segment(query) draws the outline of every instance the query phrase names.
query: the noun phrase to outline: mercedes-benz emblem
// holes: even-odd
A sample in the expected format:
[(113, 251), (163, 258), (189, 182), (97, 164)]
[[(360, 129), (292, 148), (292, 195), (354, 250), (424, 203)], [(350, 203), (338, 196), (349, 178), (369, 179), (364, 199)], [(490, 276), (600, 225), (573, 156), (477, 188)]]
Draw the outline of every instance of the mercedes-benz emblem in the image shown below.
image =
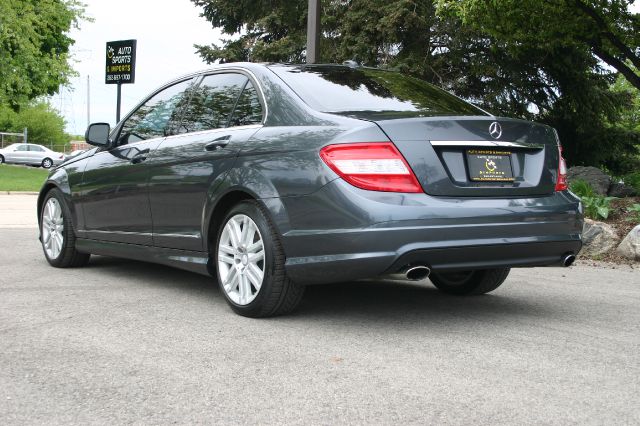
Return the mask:
[(493, 122), (490, 126), (489, 128), (489, 132), (491, 136), (495, 139), (499, 139), (501, 137), (502, 133), (502, 129), (501, 125), (497, 122)]

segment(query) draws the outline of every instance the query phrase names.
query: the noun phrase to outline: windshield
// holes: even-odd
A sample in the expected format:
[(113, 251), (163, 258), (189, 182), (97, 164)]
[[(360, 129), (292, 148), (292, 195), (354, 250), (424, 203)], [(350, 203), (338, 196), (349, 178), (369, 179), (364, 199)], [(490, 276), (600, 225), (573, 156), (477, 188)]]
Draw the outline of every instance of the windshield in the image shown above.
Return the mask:
[(360, 111), (381, 112), (398, 112), (418, 116), (487, 115), (484, 111), (426, 82), (394, 72), (368, 68), (351, 68), (343, 66), (302, 66), (271, 66), (272, 70), (279, 76), (310, 106), (319, 111), (344, 113)]

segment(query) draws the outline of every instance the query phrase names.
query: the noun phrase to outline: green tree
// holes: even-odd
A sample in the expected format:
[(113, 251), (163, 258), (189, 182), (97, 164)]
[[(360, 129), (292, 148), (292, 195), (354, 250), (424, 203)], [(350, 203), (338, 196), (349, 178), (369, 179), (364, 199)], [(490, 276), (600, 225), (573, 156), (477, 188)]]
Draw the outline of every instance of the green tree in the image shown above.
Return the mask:
[(83, 18), (83, 5), (75, 0), (0, 0), (0, 104), (8, 105), (15, 109), (42, 95), (51, 95), (57, 92), (60, 85), (68, 83), (69, 77), (74, 74), (69, 62), (69, 48), (74, 42), (67, 34), (71, 28), (78, 25), (79, 20)]
[[(321, 58), (324, 63), (354, 60), (366, 65), (394, 68), (434, 83), (498, 115), (513, 116), (547, 123), (558, 129), (570, 163), (600, 165), (623, 171), (633, 166), (631, 161), (638, 142), (637, 133), (610, 123), (616, 123), (629, 105), (629, 94), (611, 90), (617, 75), (613, 69), (605, 67), (594, 49), (598, 39), (603, 50), (620, 59), (637, 54), (636, 16), (628, 12), (628, 1), (512, 0), (460, 0), (323, 0)], [(229, 37), (220, 44), (195, 46), (207, 62), (259, 61), (302, 62), (305, 56), (307, 2), (295, 0), (191, 0), (203, 9), (202, 15)], [(583, 4), (600, 7), (598, 14), (607, 14), (606, 21), (615, 37), (604, 34), (597, 21), (579, 8)], [(484, 20), (480, 4), (500, 4), (500, 18)], [(561, 21), (551, 16), (560, 2), (573, 15), (564, 28)], [(632, 52), (620, 48), (613, 38), (621, 39)], [(547, 19), (556, 23), (557, 28), (543, 27)], [(600, 36), (590, 35), (589, 43), (584, 40), (590, 30)]]
[(25, 127), (28, 129), (28, 142), (33, 143), (56, 147), (60, 150), (69, 140), (69, 136), (64, 132), (65, 121), (55, 109), (46, 102), (38, 102), (22, 107), (19, 112), (13, 111), (9, 106), (0, 106), (0, 127), (5, 131), (21, 133)]
[(626, 94), (630, 99), (630, 107), (624, 110), (621, 115), (620, 119), (618, 123), (620, 126), (629, 130), (635, 131), (640, 133), (640, 91), (631, 85), (627, 80), (622, 77), (619, 77), (613, 86), (612, 90), (615, 92)]
[(548, 50), (570, 47), (588, 51), (621, 74), (635, 87), (640, 89), (640, 75), (637, 71), (640, 67), (640, 15), (632, 12), (629, 7), (636, 0), (443, 0), (437, 0), (442, 12), (452, 12), (462, 18), (465, 24), (479, 29), (503, 41), (509, 42), (509, 46), (517, 49), (518, 44), (545, 46)]

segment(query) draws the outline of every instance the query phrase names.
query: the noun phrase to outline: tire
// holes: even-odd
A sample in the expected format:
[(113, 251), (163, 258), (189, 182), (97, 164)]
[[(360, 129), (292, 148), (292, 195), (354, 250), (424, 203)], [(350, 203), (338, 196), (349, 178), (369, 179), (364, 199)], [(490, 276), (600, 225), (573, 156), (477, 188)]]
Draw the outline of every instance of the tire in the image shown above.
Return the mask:
[(41, 165), (42, 168), (48, 169), (52, 167), (53, 166), (53, 162), (51, 159), (47, 157), (48, 158), (43, 159)]
[(266, 210), (257, 202), (252, 200), (239, 202), (227, 213), (217, 234), (214, 257), (216, 266), (216, 273), (220, 289), (232, 310), (239, 315), (256, 318), (276, 316), (291, 312), (298, 306), (304, 293), (304, 286), (292, 282), (286, 275), (284, 264), (285, 258), (280, 240)]
[(510, 271), (510, 268), (501, 268), (497, 269), (478, 270), (444, 273), (432, 273), (429, 278), (438, 289), (443, 292), (454, 295), (479, 295), (488, 293), (498, 288), (506, 279)]
[(49, 191), (45, 197), (42, 210), (40, 213), (40, 232), (42, 245), (45, 257), (50, 265), (58, 268), (77, 267), (86, 265), (90, 258), (90, 254), (78, 252), (75, 247), (76, 236), (71, 219), (70, 211), (64, 200), (62, 192), (54, 188)]
[(0, 164), (3, 164), (5, 161), (4, 157), (1, 155), (0, 156)]

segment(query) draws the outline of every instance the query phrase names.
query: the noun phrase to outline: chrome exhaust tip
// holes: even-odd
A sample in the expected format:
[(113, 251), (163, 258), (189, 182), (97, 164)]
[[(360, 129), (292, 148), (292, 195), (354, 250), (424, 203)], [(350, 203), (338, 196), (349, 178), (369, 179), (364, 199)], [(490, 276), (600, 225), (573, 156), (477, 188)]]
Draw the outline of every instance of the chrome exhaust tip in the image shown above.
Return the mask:
[(405, 273), (406, 279), (410, 281), (418, 281), (422, 280), (426, 278), (430, 275), (431, 269), (425, 266), (421, 265), (420, 266), (416, 266), (408, 268)]
[(572, 254), (571, 254), (564, 256), (564, 257), (562, 261), (564, 267), (568, 267), (572, 265), (576, 259), (576, 256)]

